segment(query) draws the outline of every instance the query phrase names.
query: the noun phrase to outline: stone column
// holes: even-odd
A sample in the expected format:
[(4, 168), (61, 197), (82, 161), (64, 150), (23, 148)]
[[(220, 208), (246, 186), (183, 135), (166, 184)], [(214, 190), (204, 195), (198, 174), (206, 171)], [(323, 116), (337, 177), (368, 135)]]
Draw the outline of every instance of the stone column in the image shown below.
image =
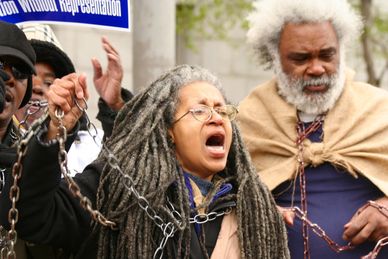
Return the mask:
[(132, 0), (132, 6), (133, 20), (132, 24), (133, 32), (133, 89), (135, 93), (147, 85), (163, 72), (175, 65), (175, 1), (169, 0)]

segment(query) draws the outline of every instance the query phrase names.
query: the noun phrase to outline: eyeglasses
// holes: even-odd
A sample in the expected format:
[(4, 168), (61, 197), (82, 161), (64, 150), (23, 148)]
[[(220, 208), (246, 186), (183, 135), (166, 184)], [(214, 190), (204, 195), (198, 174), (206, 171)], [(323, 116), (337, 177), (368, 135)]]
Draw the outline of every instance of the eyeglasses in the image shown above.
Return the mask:
[(176, 123), (188, 114), (191, 113), (193, 117), (197, 120), (201, 122), (206, 122), (210, 120), (213, 114), (213, 112), (215, 112), (221, 116), (224, 120), (228, 120), (230, 121), (234, 120), (237, 114), (238, 114), (238, 110), (235, 106), (231, 105), (226, 105), (218, 107), (211, 107), (204, 105), (200, 105), (198, 106), (190, 109), (184, 114), (176, 120), (175, 119), (174, 124)]
[(13, 65), (8, 63), (8, 62), (1, 60), (0, 61), (0, 69), (4, 70), (8, 69), (13, 72), (12, 73), (13, 77), (17, 80), (21, 80), (28, 79), (28, 77), (31, 75), (27, 73), (25, 73), (21, 71)]

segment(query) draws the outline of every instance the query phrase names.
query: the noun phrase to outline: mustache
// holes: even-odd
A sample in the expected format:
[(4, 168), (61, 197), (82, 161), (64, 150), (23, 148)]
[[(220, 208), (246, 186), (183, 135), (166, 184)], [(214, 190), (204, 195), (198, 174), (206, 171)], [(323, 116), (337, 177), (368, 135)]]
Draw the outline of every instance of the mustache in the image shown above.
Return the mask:
[(307, 79), (308, 80), (301, 78), (294, 79), (296, 78), (291, 79), (292, 84), (296, 85), (301, 89), (306, 88), (304, 87), (311, 86), (324, 85), (329, 87), (333, 85), (335, 83), (336, 75), (330, 76), (325, 75), (317, 78)]
[(306, 80), (303, 80), (302, 86), (304, 87), (309, 86), (323, 85), (330, 86), (332, 84), (333, 80), (327, 76), (323, 76), (323, 77)]

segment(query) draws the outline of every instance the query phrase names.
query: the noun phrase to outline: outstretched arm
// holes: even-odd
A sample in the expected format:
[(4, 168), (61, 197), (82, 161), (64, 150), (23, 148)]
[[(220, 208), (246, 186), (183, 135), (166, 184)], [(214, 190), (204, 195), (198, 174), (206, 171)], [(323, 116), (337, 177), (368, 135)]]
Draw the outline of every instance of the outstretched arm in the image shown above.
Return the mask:
[(118, 111), (122, 108), (124, 104), (132, 98), (132, 93), (126, 89), (121, 87), (123, 75), (123, 69), (121, 63), (120, 56), (117, 50), (111, 44), (106, 37), (102, 37), (102, 44), (103, 48), (106, 53), (108, 62), (107, 69), (103, 71), (100, 63), (96, 58), (92, 59), (92, 62), (94, 70), (94, 85), (100, 97), (98, 104), (99, 111), (96, 118), (100, 121), (104, 131), (104, 140), (111, 135), (114, 121)]

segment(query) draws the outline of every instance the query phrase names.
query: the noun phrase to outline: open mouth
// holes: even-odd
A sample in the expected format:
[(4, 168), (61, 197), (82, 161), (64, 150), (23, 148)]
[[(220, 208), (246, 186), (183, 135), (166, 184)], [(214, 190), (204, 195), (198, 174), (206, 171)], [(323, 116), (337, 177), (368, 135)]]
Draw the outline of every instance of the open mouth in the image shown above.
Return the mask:
[(311, 93), (321, 93), (326, 91), (327, 89), (328, 91), (329, 85), (325, 84), (310, 84), (312, 85), (307, 85), (303, 88), (304, 92)]
[(216, 135), (211, 135), (207, 140), (206, 142), (206, 146), (216, 150), (223, 150), (224, 148), (224, 146), (225, 136), (221, 134), (214, 134)]

